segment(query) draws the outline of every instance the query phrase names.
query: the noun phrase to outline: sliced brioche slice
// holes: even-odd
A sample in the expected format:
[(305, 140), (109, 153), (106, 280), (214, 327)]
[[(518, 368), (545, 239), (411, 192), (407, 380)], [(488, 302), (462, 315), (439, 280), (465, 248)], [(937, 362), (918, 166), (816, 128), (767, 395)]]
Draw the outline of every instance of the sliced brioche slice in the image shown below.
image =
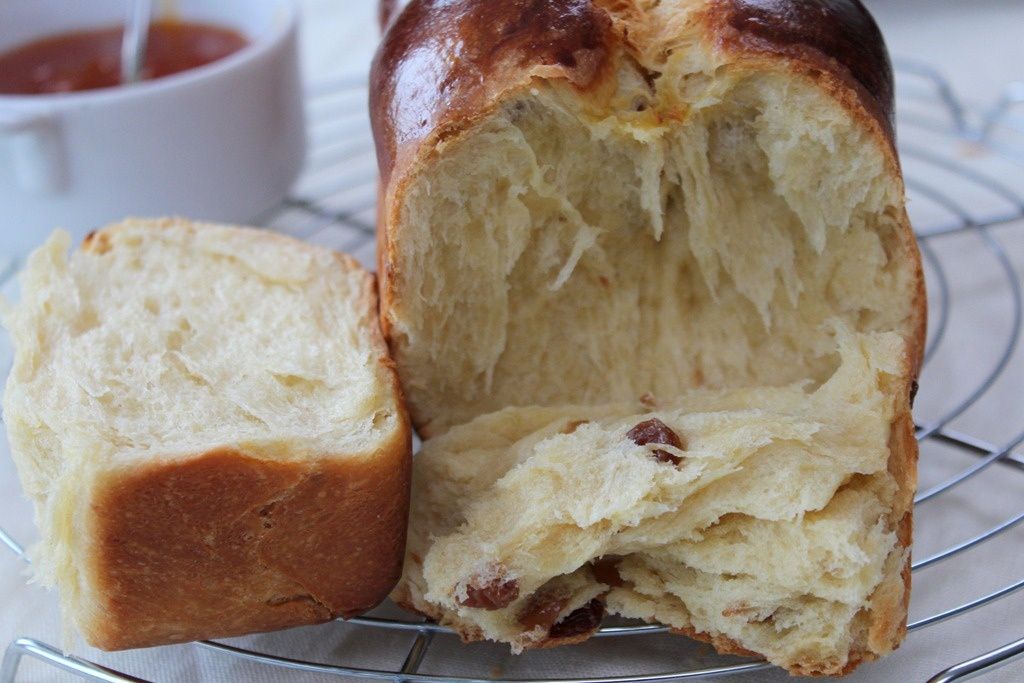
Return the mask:
[(888, 471), (890, 426), (904, 398), (892, 386), (900, 383), (906, 342), (897, 333), (840, 334), (840, 367), (823, 385), (692, 391), (653, 409), (639, 403), (597, 406), (511, 408), (479, 418), (427, 442), (414, 462), (414, 499), (404, 577), (393, 595), (398, 602), (456, 628), (464, 638), (504, 641), (517, 650), (583, 640), (598, 626), (603, 611), (659, 622), (711, 640), (725, 650), (757, 653), (795, 673), (835, 674), (890, 651), (901, 640), (907, 590), (901, 575), (908, 553), (898, 528), (902, 518), (899, 481)]
[(80, 250), (68, 258), (69, 236), (59, 232), (31, 256), (22, 278), (22, 299), (5, 318), (17, 351), (3, 402), (8, 433), (24, 488), (33, 501), (42, 538), (33, 555), (38, 579), (59, 587), (64, 611), (93, 645), (106, 649), (139, 647), (276, 629), (358, 614), (383, 600), (400, 574), (408, 504), (410, 433), (396, 380), (377, 325), (373, 278), (350, 258), (263, 231), (168, 220), (131, 220), (91, 235)]

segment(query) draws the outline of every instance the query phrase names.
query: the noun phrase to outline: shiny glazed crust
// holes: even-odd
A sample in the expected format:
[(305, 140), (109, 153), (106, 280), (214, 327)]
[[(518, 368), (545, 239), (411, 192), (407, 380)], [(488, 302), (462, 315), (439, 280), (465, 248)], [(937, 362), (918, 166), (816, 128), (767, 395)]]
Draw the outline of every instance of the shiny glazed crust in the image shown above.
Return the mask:
[[(381, 19), (390, 23), (371, 69), (370, 110), (382, 180), (386, 188), (398, 166), (425, 151), (406, 148), (457, 134), (488, 113), (503, 94), (537, 76), (566, 79), (582, 92), (595, 91), (615, 72), (605, 67), (622, 53), (655, 48), (641, 42), (651, 36), (625, 35), (602, 6), (612, 6), (625, 16), (640, 0), (510, 0), (498, 4), (475, 0), (415, 0), (398, 13), (393, 0), (381, 2)], [(708, 41), (740, 60), (769, 56), (769, 62), (784, 62), (789, 70), (809, 74), (865, 124), (883, 131), (895, 163), (892, 131), (894, 111), (892, 69), (879, 28), (859, 0), (839, 0), (827, 3), (810, 0), (697, 0), (691, 4), (702, 6), (693, 19), (701, 24)]]
[[(398, 296), (393, 287), (394, 242), (400, 239), (399, 202), (411, 177), (427, 162), (439, 142), (458, 136), (495, 109), (509, 95), (527, 86), (532, 78), (561, 79), (572, 85), (582, 97), (598, 97), (616, 76), (615, 64), (625, 55), (658, 51), (662, 37), (634, 32), (620, 19), (639, 9), (642, 0), (508, 0), (500, 3), (483, 0), (414, 0), (392, 17), (371, 71), (370, 110), (380, 171), (378, 214), (378, 254), (381, 283), (381, 317), (385, 338), (391, 337), (388, 313)], [(860, 0), (694, 0), (692, 18), (706, 42), (733, 62), (756, 70), (782, 71), (810, 80), (842, 106), (851, 118), (870, 134), (884, 154), (891, 179), (903, 187), (893, 131), (893, 74), (881, 33)], [(889, 468), (900, 488), (889, 519), (906, 554), (899, 585), (883, 582), (873, 597), (867, 642), (857, 643), (842, 674), (898, 645), (905, 635), (910, 583), (910, 547), (918, 449), (910, 413), (910, 393), (922, 363), (926, 323), (926, 304), (921, 262), (905, 210), (899, 217), (902, 241), (915, 256), (913, 314), (905, 331), (908, 347), (904, 373), (893, 388), (904, 399), (891, 428)], [(728, 639), (688, 632), (724, 653), (752, 654)], [(808, 661), (790, 671), (801, 674), (826, 673)], [(474, 640), (474, 633), (462, 633), (463, 639)]]

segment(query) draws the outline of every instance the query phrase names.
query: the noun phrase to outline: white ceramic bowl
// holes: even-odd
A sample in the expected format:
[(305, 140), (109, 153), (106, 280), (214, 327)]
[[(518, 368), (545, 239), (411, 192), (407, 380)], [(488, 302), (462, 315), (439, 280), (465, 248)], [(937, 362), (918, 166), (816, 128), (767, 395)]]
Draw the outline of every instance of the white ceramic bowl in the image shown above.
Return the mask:
[[(297, 12), (292, 0), (179, 0), (173, 4), (178, 17), (238, 29), (251, 43), (242, 50), (209, 65), (132, 86), (63, 94), (21, 96), (0, 95), (0, 253), (21, 254), (39, 244), (55, 227), (63, 227), (80, 237), (93, 228), (126, 216), (182, 215), (198, 219), (245, 222), (280, 202), (301, 168), (306, 148), (297, 49)], [(0, 5), (0, 50), (7, 50), (29, 40), (67, 31), (122, 23), (127, 0), (4, 0)]]

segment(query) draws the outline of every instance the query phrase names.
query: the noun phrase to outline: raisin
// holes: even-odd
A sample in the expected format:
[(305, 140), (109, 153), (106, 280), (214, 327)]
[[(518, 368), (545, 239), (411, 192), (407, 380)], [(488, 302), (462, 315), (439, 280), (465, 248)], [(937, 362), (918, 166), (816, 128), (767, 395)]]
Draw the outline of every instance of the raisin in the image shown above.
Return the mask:
[(592, 572), (596, 580), (603, 584), (613, 587), (619, 587), (625, 584), (619, 573), (617, 567), (622, 558), (618, 556), (611, 555), (598, 558), (591, 563)]
[[(637, 445), (662, 444), (673, 446), (680, 449), (686, 448), (679, 436), (670, 428), (657, 418), (652, 419), (639, 423), (627, 432), (627, 436)], [(684, 458), (660, 449), (654, 449), (651, 454), (659, 461), (676, 465), (680, 464)]]
[(657, 418), (652, 419), (639, 423), (627, 432), (627, 436), (638, 445), (644, 445), (652, 443), (669, 445), (678, 448), (683, 448), (682, 441), (674, 431)]
[(683, 462), (683, 458), (661, 449), (652, 450), (652, 455), (661, 462), (665, 463), (669, 463), (674, 465), (678, 465)]
[(913, 408), (917, 394), (919, 389), (919, 385), (917, 381), (913, 380), (910, 387), (909, 394), (909, 403), (911, 408)]
[(458, 602), (465, 607), (484, 609), (492, 611), (506, 607), (519, 597), (519, 585), (517, 580), (497, 577), (482, 585), (477, 585), (470, 583), (466, 585), (466, 597)]
[(521, 625), (530, 630), (540, 627), (546, 630), (551, 628), (555, 623), (559, 614), (564, 608), (568, 600), (566, 596), (561, 597), (540, 591), (532, 596), (524, 609), (518, 616), (518, 620)]
[(582, 607), (575, 610), (553, 625), (548, 633), (551, 638), (566, 638), (592, 632), (599, 627), (604, 615), (604, 603), (599, 599), (595, 598)]

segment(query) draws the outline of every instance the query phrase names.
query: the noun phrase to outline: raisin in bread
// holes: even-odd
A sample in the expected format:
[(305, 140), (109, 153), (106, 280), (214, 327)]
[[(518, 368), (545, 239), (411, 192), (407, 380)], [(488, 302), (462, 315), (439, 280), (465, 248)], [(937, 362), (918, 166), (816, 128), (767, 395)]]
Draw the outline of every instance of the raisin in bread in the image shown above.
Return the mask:
[(515, 651), (584, 640), (597, 628), (604, 612), (660, 623), (712, 642), (723, 651), (759, 654), (797, 674), (837, 674), (891, 650), (902, 636), (908, 592), (902, 573), (910, 552), (894, 506), (901, 485), (889, 470), (891, 422), (900, 408), (892, 385), (899, 382), (904, 344), (896, 333), (843, 334), (840, 367), (824, 384), (716, 390), (697, 389), (666, 402), (598, 406), (512, 407), (471, 421), (427, 442), (414, 460), (414, 495), (404, 576), (394, 596), (399, 603), (455, 628), (467, 640), (488, 639), (510, 643)]

